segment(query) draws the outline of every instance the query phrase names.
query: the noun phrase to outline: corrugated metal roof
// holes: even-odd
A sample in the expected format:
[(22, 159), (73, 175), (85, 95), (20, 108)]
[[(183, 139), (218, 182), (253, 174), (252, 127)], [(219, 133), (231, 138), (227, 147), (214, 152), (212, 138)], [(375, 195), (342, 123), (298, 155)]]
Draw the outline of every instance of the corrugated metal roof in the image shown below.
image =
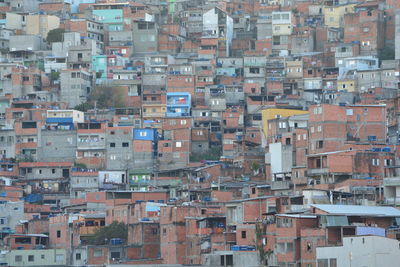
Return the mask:
[(318, 204), (314, 204), (310, 206), (317, 208), (330, 214), (354, 216), (363, 216), (386, 217), (400, 217), (400, 210), (392, 207), (372, 206), (345, 205), (332, 205)]

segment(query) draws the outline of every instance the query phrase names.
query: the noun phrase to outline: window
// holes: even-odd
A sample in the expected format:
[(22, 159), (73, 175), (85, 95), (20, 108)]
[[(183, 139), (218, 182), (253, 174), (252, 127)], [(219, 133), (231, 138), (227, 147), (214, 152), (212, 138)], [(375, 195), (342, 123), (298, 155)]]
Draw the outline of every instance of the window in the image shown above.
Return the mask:
[(226, 265), (229, 266), (233, 266), (233, 255), (226, 255)]
[(142, 137), (143, 137), (147, 136), (147, 132), (141, 132), (138, 134)]
[(181, 125), (186, 125), (186, 120), (181, 120)]
[(320, 267), (326, 267), (330, 266), (328, 264), (328, 259), (318, 259), (317, 262), (317, 266)]
[(380, 164), (379, 159), (372, 159), (372, 165), (375, 166), (379, 166)]
[(43, 253), (41, 256), (41, 259), (45, 259), (45, 255)]
[(16, 255), (15, 258), (15, 262), (21, 262), (22, 260), (22, 255)]
[(112, 259), (120, 259), (120, 252), (111, 252), (110, 256), (111, 256)]
[(56, 173), (55, 169), (52, 169), (52, 174), (55, 174)]
[(33, 262), (34, 260), (34, 255), (28, 255), (28, 262)]
[(180, 147), (178, 148), (182, 147), (182, 143), (179, 141), (177, 142), (176, 143), (176, 147)]
[(260, 69), (258, 68), (250, 68), (249, 71), (250, 73), (255, 74), (259, 74), (260, 73)]
[(29, 237), (18, 237), (20, 238), (15, 238), (15, 243), (18, 244), (31, 244), (31, 238)]
[(56, 233), (57, 237), (57, 238), (61, 238), (61, 231), (59, 230), (58, 229)]
[(110, 143), (110, 147), (115, 147), (116, 146), (115, 143)]
[(318, 132), (321, 132), (322, 130), (322, 126), (320, 124), (317, 128)]
[(349, 116), (353, 116), (353, 110), (351, 109), (346, 109), (346, 115)]
[(60, 263), (64, 262), (64, 255), (62, 254), (56, 254), (56, 262)]
[(321, 140), (317, 142), (317, 148), (323, 148), (323, 140)]
[(292, 227), (292, 220), (288, 218), (284, 218), (286, 217), (282, 218), (277, 218), (277, 227), (280, 228), (288, 228)]
[(129, 147), (129, 143), (128, 142), (124, 142), (123, 144), (122, 142), (122, 147)]
[(244, 240), (246, 237), (246, 231), (241, 231), (241, 236)]
[(103, 255), (103, 250), (101, 249), (94, 249), (93, 253), (93, 257), (102, 257)]

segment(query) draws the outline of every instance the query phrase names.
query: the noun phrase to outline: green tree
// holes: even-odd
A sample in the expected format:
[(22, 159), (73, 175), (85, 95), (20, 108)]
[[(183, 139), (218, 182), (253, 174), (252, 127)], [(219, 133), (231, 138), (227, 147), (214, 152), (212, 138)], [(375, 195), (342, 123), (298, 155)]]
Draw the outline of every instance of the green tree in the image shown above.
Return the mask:
[(57, 28), (57, 29), (50, 30), (48, 33), (46, 40), (49, 43), (58, 42), (62, 42), (63, 40), (63, 35), (65, 32), (65, 30), (61, 28)]
[(119, 238), (126, 241), (128, 236), (128, 227), (126, 223), (120, 222), (115, 221), (110, 224), (106, 226), (99, 228), (94, 234), (94, 235), (90, 241), (91, 244), (96, 245), (103, 245), (108, 243), (111, 239), (115, 238)]
[(98, 108), (120, 108), (125, 107), (124, 90), (125, 89), (122, 87), (97, 86), (91, 93), (89, 97), (89, 101), (88, 102), (92, 103), (94, 105), (95, 101)]
[(93, 104), (89, 102), (85, 102), (85, 103), (80, 104), (74, 107), (74, 109), (82, 112), (87, 112), (89, 110), (94, 108), (94, 105)]
[(193, 162), (198, 162), (204, 160), (220, 160), (220, 158), (222, 154), (222, 147), (220, 146), (215, 146), (211, 148), (206, 152), (202, 153), (198, 153), (192, 154), (190, 156), (190, 161)]
[(53, 82), (59, 79), (60, 77), (60, 72), (51, 72), (50, 75), (50, 80)]
[(121, 108), (125, 107), (125, 97), (124, 99), (125, 94), (124, 92), (125, 88), (123, 87), (98, 86), (91, 92), (88, 98), (87, 102), (80, 104), (73, 108), (80, 111), (85, 112), (91, 109), (94, 109), (96, 102), (96, 108), (102, 109), (113, 108)]

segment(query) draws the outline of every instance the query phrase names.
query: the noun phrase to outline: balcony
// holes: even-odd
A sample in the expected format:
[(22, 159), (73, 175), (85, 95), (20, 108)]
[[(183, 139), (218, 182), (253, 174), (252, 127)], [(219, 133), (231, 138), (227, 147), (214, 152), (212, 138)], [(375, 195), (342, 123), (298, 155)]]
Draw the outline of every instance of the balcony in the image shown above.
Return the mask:
[(400, 186), (400, 177), (393, 177), (389, 178), (384, 178), (383, 181), (383, 186)]
[(353, 57), (353, 51), (351, 50), (348, 51), (340, 52), (337, 51), (335, 54), (335, 58), (346, 58)]
[(272, 181), (271, 186), (271, 190), (286, 190), (290, 189), (290, 188), (293, 184), (293, 182), (289, 180), (285, 181)]
[(266, 66), (266, 62), (264, 61), (246, 61), (245, 59), (244, 63), (244, 67), (264, 67)]
[(165, 116), (165, 112), (143, 112), (143, 117), (149, 118), (150, 117), (158, 118), (159, 117), (163, 117)]
[(152, 66), (160, 66), (167, 67), (167, 63), (168, 62), (164, 61), (150, 60), (151, 67)]
[(161, 99), (156, 99), (158, 100), (143, 100), (142, 103), (145, 104), (153, 105), (153, 104), (157, 105), (158, 104), (162, 104), (162, 103)]
[(327, 174), (328, 172), (328, 168), (317, 168), (313, 169), (308, 169), (307, 174), (311, 176), (322, 175)]

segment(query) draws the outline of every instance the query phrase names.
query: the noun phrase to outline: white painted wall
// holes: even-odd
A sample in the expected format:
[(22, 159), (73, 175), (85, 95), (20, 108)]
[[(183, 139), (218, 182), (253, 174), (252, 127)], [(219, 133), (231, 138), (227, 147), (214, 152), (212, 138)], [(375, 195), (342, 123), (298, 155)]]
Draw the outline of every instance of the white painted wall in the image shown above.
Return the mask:
[(392, 267), (399, 266), (400, 260), (400, 250), (399, 241), (383, 237), (375, 236), (359, 236), (355, 237), (345, 237), (343, 240), (343, 246), (333, 247), (321, 247), (317, 248), (317, 259), (328, 259), (337, 258), (337, 266), (366, 267), (364, 266), (373, 267), (383, 266)]

